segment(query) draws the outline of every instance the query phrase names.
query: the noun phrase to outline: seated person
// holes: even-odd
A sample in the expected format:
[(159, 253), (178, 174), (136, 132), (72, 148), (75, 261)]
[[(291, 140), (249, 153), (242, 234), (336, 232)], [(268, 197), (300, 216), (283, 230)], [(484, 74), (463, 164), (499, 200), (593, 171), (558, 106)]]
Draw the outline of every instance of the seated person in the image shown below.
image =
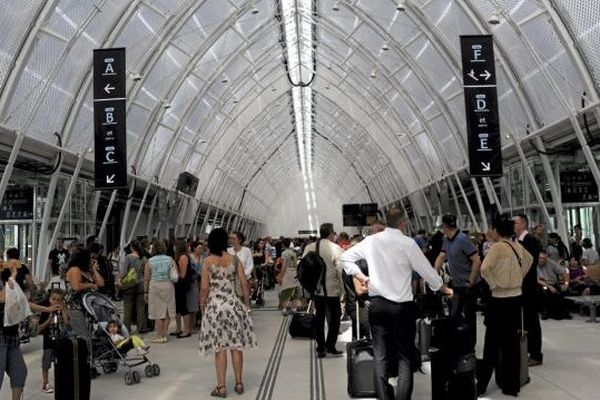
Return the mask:
[(583, 251), (581, 262), (585, 266), (596, 264), (600, 262), (600, 257), (597, 251), (593, 248), (593, 244), (589, 238), (585, 238), (582, 243)]
[(538, 283), (540, 286), (542, 295), (542, 319), (546, 319), (550, 318), (557, 319), (571, 319), (567, 305), (564, 300), (562, 295), (568, 288), (568, 271), (555, 261), (551, 259), (545, 251), (540, 251), (539, 262), (537, 269), (538, 273)]
[(591, 282), (587, 275), (587, 273), (584, 268), (575, 257), (571, 257), (569, 261), (569, 294), (577, 296), (583, 294), (586, 290), (589, 294), (589, 287), (591, 286)]
[(136, 335), (132, 335), (128, 337), (125, 337), (121, 334), (119, 322), (114, 320), (113, 320), (108, 323), (107, 327), (107, 331), (112, 341), (120, 351), (126, 352), (132, 348), (135, 348), (138, 352), (142, 356), (147, 354), (149, 347), (140, 337)]

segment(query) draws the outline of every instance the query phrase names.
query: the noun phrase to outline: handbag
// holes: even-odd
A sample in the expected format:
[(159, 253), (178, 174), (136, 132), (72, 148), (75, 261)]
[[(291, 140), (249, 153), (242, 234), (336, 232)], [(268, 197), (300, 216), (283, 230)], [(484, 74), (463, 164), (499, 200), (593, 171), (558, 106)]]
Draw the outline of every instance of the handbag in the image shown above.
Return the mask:
[(170, 266), (169, 274), (171, 282), (175, 283), (179, 280), (179, 276), (177, 268), (174, 261), (173, 261)]
[(130, 267), (127, 272), (127, 273), (120, 281), (120, 287), (122, 290), (126, 290), (137, 286), (138, 281), (137, 280), (137, 269), (134, 267)]
[(238, 262), (240, 262), (239, 258), (235, 254), (234, 257), (234, 264), (235, 268), (234, 279), (234, 291), (237, 297), (242, 298), (243, 298), (243, 291), (242, 284), (238, 276), (237, 270), (238, 266)]

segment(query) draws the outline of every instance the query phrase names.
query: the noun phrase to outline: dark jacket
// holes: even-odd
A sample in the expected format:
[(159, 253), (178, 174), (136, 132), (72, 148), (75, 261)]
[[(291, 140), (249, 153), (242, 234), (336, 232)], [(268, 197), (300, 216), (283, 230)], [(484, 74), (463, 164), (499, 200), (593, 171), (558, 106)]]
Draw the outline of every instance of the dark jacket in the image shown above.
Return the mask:
[(523, 280), (522, 290), (525, 300), (534, 298), (538, 289), (538, 284), (537, 267), (539, 260), (539, 256), (541, 249), (540, 244), (535, 237), (528, 233), (520, 243), (533, 257), (533, 262), (529, 270)]

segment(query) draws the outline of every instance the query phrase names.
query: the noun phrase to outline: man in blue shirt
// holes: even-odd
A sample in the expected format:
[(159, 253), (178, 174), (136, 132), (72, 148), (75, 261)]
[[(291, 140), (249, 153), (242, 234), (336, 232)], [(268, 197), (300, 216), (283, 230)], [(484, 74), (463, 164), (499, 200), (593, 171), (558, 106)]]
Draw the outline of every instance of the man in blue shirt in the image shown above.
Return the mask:
[[(450, 274), (456, 302), (458, 306), (453, 308), (453, 316), (459, 315), (464, 313), (466, 323), (474, 329), (476, 322), (475, 297), (471, 289), (479, 280), (479, 270), (481, 262), (477, 249), (468, 236), (460, 231), (457, 227), (455, 215), (448, 214), (442, 217), (442, 231), (444, 234), (444, 240), (441, 252), (437, 258), (434, 266), (438, 271), (444, 262), (448, 261), (448, 272)], [(475, 344), (475, 337), (473, 337), (473, 348)]]

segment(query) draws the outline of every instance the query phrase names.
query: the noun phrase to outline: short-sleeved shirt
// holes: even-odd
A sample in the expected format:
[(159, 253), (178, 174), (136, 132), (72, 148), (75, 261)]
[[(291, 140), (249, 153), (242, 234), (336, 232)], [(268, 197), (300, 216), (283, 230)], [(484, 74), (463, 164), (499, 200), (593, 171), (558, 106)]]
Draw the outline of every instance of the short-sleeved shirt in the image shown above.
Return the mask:
[(470, 259), (473, 255), (478, 253), (478, 250), (466, 234), (457, 230), (456, 234), (451, 238), (444, 237), (442, 249), (446, 256), (448, 263), (449, 272), (451, 276), (453, 287), (467, 287), (471, 271), (471, 261)]
[(174, 262), (172, 258), (166, 255), (157, 255), (150, 258), (148, 262), (151, 274), (151, 281), (155, 281), (160, 282), (170, 281), (170, 267)]
[[(6, 326), (8, 327), (3, 326), (4, 317), (4, 313), (5, 303), (0, 303), (0, 336), (7, 337), (18, 337), (19, 325)], [(4, 279), (0, 279), (0, 284), (2, 288), (5, 288)]]
[(547, 283), (551, 285), (558, 283), (560, 279), (566, 271), (560, 264), (550, 259), (543, 265), (539, 263), (537, 268), (538, 274), (538, 278), (543, 280)]
[(551, 245), (548, 245), (546, 249), (546, 253), (547, 253), (549, 258), (554, 261), (557, 262), (560, 260), (560, 253), (559, 249), (555, 246)]
[(66, 264), (69, 259), (69, 253), (66, 249), (58, 250), (55, 247), (49, 254), (48, 258), (51, 262), (51, 266), (52, 274), (57, 275), (59, 274), (60, 266)]
[(582, 261), (586, 261), (589, 264), (595, 264), (599, 262), (600, 258), (597, 251), (593, 248), (583, 249)]

